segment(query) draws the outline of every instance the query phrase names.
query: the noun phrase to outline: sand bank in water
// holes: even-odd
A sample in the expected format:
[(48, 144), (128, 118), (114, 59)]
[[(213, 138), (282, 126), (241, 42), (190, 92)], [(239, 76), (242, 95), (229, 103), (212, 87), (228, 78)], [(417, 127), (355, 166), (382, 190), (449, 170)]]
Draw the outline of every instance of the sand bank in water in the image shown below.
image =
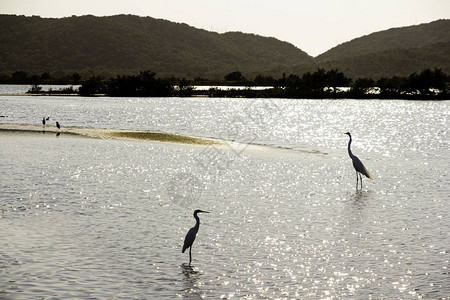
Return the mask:
[(41, 133), (44, 131), (51, 133), (71, 134), (81, 136), (104, 139), (120, 139), (131, 140), (152, 141), (176, 143), (200, 145), (217, 145), (222, 143), (214, 140), (168, 133), (140, 131), (114, 130), (104, 129), (74, 128), (64, 127), (60, 130), (52, 126), (46, 126), (46, 127), (34, 125), (4, 124), (0, 124), (0, 131), (18, 132)]

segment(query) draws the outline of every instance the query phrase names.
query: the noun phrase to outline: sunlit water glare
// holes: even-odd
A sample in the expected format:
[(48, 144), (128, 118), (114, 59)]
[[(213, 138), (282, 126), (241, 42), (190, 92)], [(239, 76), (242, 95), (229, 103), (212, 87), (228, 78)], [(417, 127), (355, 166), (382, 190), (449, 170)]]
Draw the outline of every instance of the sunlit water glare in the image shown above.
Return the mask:
[[(182, 297), (215, 299), (220, 298), (381, 299), (436, 299), (449, 297), (450, 224), (449, 219), (449, 102), (417, 102), (411, 101), (168, 98), (105, 98), (0, 96), (0, 123), (41, 126), (42, 117), (50, 116), (50, 127), (57, 120), (65, 127), (166, 132), (221, 140), (223, 145), (198, 146), (156, 142), (84, 138), (64, 134), (0, 132), (0, 240), (0, 298), (12, 299), (93, 298), (116, 298), (153, 299)], [(353, 138), (352, 150), (378, 180), (365, 179), (362, 191), (355, 191), (356, 176), (347, 153), (347, 131), (351, 131)], [(199, 216), (202, 222), (193, 249), (192, 269), (188, 268), (189, 255), (180, 253), (184, 236), (195, 223), (192, 213), (197, 208), (212, 212)]]

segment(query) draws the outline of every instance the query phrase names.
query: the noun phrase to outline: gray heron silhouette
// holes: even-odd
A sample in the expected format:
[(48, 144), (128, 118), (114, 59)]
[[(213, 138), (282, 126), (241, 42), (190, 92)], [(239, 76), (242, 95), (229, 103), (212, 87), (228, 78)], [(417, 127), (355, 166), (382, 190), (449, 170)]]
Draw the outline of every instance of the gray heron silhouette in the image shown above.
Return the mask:
[(362, 188), (362, 178), (361, 174), (365, 175), (366, 177), (371, 179), (375, 179), (375, 177), (370, 174), (358, 157), (352, 154), (351, 150), (351, 146), (352, 138), (350, 132), (346, 132), (345, 134), (349, 136), (348, 151), (348, 153), (353, 163), (353, 167), (355, 168), (357, 181), (356, 182), (356, 189), (358, 189), (358, 176), (361, 183), (361, 190)]
[(45, 116), (42, 120), (42, 125), (45, 126), (46, 125), (46, 121)]
[(208, 213), (210, 212), (199, 210), (195, 210), (193, 215), (196, 220), (196, 222), (195, 226), (190, 229), (186, 235), (184, 242), (183, 249), (182, 247), (182, 252), (183, 254), (188, 247), (189, 249), (189, 258), (190, 258), (189, 262), (189, 266), (191, 265), (192, 257), (191, 252), (193, 243), (195, 239), (199, 229), (200, 224), (200, 220), (198, 216), (196, 215), (199, 213)]
[(59, 123), (60, 122), (56, 122), (56, 125), (59, 130), (61, 127)]

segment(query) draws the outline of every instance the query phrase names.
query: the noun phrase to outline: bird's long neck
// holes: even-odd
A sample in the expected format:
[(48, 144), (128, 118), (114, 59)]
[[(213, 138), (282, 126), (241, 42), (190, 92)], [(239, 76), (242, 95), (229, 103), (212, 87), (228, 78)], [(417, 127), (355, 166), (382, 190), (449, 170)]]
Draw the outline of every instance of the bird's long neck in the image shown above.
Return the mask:
[(350, 140), (349, 138), (348, 149), (348, 153), (351, 158), (353, 157), (353, 155), (351, 151), (351, 146), (352, 138), (350, 134), (349, 136)]
[(200, 220), (196, 213), (195, 212), (194, 217), (196, 220), (196, 225), (193, 227), (198, 231), (200, 223)]

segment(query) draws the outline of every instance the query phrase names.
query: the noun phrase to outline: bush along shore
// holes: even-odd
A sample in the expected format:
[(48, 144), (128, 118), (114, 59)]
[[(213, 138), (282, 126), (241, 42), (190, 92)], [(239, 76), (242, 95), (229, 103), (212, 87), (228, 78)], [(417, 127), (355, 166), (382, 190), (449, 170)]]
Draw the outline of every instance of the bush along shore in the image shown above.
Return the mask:
[[(212, 81), (205, 79), (197, 78), (193, 80), (173, 78), (158, 78), (154, 72), (144, 71), (137, 75), (120, 75), (114, 78), (107, 79), (97, 76), (81, 81), (79, 88), (67, 87), (60, 90), (43, 91), (39, 84), (34, 84), (27, 93), (34, 95), (53, 95), (107, 96), (122, 97), (192, 97), (196, 96), (213, 97), (279, 98), (321, 99), (325, 98), (388, 99), (449, 100), (450, 77), (439, 69), (427, 69), (418, 74), (414, 73), (406, 77), (381, 78), (376, 80), (366, 78), (350, 79), (336, 69), (329, 70), (319, 69), (312, 73), (308, 72), (300, 76), (293, 74), (276, 79), (270, 76), (259, 75), (253, 80), (247, 80), (238, 70), (226, 75), (223, 81)], [(211, 86), (211, 88), (198, 90), (195, 86)], [(227, 86), (227, 88), (221, 88), (217, 86)]]

